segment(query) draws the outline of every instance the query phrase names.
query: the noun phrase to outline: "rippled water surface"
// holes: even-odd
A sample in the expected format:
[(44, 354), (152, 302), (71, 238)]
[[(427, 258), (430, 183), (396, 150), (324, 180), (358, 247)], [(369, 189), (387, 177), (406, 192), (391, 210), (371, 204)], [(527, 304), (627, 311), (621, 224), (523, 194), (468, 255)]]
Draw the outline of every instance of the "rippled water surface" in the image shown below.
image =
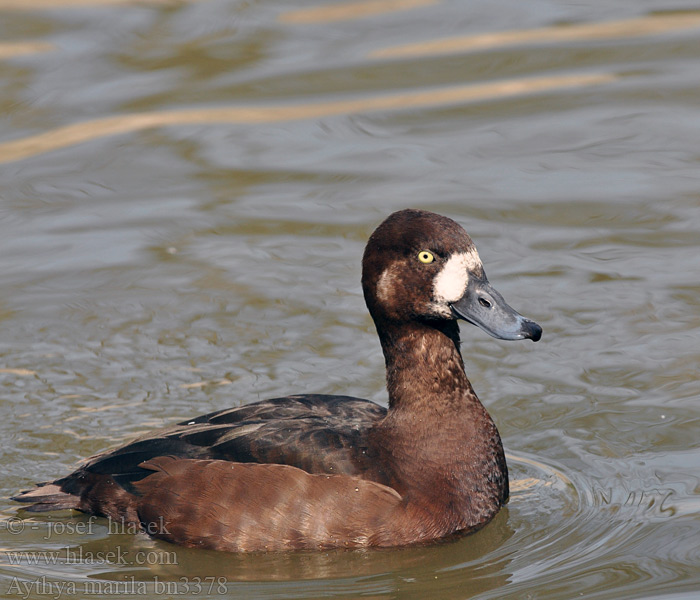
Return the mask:
[(19, 520), (15, 504), (2, 500), (0, 596), (10, 598), (107, 597), (311, 598), (688, 599), (700, 597), (700, 30), (700, 1), (655, 1), (376, 0), (345, 3), (215, 0), (0, 0), (0, 428), (3, 456), (2, 497), (70, 471), (78, 460), (154, 427), (220, 408), (294, 392), (345, 393), (385, 402), (383, 358), (359, 288), (359, 260), (367, 236), (389, 212), (414, 206), (446, 214), (463, 224), (477, 244), (492, 282), (519, 311), (544, 325), (540, 344), (498, 342), (470, 325), (462, 325), (466, 366), (474, 386), (499, 426), (509, 457), (513, 490), (510, 504), (483, 531), (455, 542), (395, 550), (239, 556), (183, 549), (121, 531), (86, 515), (53, 514)]

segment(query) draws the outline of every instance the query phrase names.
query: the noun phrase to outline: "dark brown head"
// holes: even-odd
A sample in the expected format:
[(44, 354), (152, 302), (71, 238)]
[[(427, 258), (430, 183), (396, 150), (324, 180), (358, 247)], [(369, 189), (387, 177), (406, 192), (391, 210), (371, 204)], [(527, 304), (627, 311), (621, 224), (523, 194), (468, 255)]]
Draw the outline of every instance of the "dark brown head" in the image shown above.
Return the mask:
[(364, 251), (362, 282), (365, 299), (371, 315), (380, 329), (383, 323), (417, 321), (430, 322), (463, 319), (478, 326), (491, 335), (501, 339), (540, 339), (542, 331), (540, 326), (518, 314), (488, 282), (480, 258), (471, 239), (461, 226), (449, 218), (426, 211), (408, 209), (392, 213), (372, 234)]

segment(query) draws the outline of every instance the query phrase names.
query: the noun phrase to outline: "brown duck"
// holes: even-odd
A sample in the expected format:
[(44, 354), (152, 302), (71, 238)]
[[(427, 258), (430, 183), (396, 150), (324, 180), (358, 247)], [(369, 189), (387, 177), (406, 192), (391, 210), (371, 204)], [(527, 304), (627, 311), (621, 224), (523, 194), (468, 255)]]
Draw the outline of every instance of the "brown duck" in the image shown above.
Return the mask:
[(187, 546), (233, 551), (383, 547), (411, 544), (470, 532), (486, 524), (508, 499), (508, 474), (501, 441), (495, 424), (478, 399), (464, 371), (457, 320), (464, 319), (500, 339), (541, 339), (542, 327), (516, 313), (490, 285), (474, 245), (462, 227), (449, 218), (420, 210), (403, 210), (390, 215), (370, 237), (363, 256), (362, 285), (367, 306), (376, 326), (386, 362), (389, 409), (366, 400), (346, 396), (298, 395), (272, 399), (207, 414), (149, 434), (116, 449), (96, 455), (70, 475), (19, 494), (14, 500), (30, 503), (29, 512), (73, 509), (135, 525), (157, 538)]

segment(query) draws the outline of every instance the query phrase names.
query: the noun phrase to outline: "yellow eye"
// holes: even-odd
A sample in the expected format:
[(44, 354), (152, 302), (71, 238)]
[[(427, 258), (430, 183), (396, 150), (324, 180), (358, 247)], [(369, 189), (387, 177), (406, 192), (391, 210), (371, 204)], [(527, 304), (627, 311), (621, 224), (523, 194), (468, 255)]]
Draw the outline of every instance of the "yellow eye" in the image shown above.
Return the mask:
[(434, 260), (434, 255), (430, 252), (425, 250), (418, 253), (418, 258), (422, 263), (429, 264), (433, 262)]

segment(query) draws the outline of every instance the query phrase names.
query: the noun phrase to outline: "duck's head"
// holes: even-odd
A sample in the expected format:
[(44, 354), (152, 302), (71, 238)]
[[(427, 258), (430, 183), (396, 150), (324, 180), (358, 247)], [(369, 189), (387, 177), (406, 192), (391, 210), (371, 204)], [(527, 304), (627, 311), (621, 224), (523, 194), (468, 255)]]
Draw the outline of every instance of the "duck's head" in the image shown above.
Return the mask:
[(407, 209), (393, 213), (379, 225), (369, 239), (363, 258), (362, 285), (368, 308), (376, 323), (420, 321), (442, 321), (463, 319), (479, 327), (494, 337), (507, 340), (526, 339), (539, 340), (543, 331), (538, 324), (522, 316), (509, 306), (501, 295), (490, 285), (475, 247), (470, 237), (461, 226), (449, 218), (426, 211)]

